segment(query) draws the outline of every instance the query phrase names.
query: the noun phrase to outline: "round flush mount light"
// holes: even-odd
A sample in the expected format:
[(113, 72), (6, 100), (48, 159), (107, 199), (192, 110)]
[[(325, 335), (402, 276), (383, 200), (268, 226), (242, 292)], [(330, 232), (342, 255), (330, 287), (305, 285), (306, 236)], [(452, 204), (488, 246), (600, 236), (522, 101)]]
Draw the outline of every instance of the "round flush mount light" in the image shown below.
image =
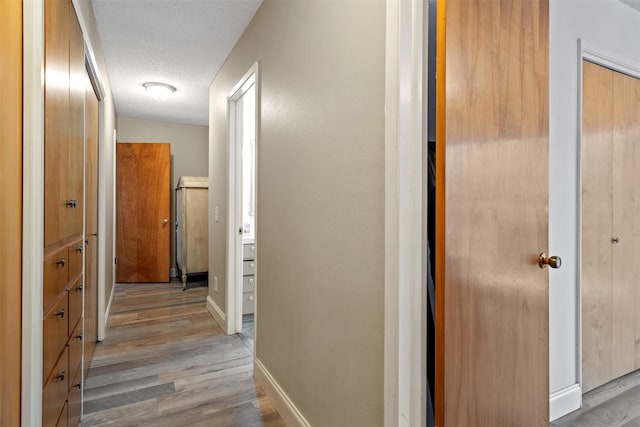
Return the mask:
[(177, 89), (173, 86), (165, 83), (155, 82), (147, 82), (142, 85), (155, 99), (162, 100), (173, 94)]

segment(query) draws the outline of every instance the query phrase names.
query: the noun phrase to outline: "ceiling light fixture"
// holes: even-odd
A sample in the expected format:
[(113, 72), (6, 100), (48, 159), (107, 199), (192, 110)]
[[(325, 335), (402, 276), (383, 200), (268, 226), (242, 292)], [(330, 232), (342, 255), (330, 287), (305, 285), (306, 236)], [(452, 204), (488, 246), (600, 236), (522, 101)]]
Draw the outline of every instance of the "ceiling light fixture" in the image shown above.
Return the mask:
[(173, 86), (165, 83), (155, 82), (147, 82), (142, 85), (155, 99), (162, 100), (173, 94), (177, 89)]

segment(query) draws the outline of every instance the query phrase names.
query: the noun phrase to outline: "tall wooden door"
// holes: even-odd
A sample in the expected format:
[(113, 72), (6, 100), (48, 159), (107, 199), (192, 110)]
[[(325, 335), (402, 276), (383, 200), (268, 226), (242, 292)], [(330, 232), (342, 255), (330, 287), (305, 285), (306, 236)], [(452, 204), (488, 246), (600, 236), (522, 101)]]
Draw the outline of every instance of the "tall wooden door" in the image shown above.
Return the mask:
[(0, 409), (0, 424), (9, 427), (20, 427), (21, 363), (22, 248), (22, 68), (22, 1), (18, 0), (0, 1), (0, 83), (0, 98), (2, 102), (0, 106), (0, 192), (2, 199), (0, 206)]
[(117, 177), (116, 208), (116, 244), (117, 266), (116, 281), (121, 282), (169, 282), (170, 264), (170, 143), (117, 143), (116, 148), (117, 165), (116, 170)]
[(84, 336), (85, 378), (97, 341), (97, 313), (98, 251), (98, 155), (99, 133), (99, 106), (98, 101), (88, 76), (85, 74), (85, 153), (85, 246), (86, 250), (85, 257), (85, 289), (84, 326)]
[(437, 97), (437, 252), (436, 421), (438, 426), (547, 426), (549, 421), (548, 273), (538, 266), (539, 255), (548, 249), (548, 0), (440, 0), (438, 4)]
[(640, 315), (637, 308), (640, 292), (637, 282), (640, 272), (640, 172), (638, 168), (640, 158), (640, 80), (592, 63), (583, 61), (582, 178), (582, 262), (581, 277), (582, 319), (582, 390), (586, 392), (621, 376), (640, 368)]

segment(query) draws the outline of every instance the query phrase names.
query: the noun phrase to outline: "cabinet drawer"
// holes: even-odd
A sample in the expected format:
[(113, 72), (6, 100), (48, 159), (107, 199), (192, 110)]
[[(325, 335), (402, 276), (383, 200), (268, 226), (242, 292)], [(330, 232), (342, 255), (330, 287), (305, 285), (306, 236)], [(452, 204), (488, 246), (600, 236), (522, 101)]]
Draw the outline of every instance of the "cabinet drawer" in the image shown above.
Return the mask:
[(43, 307), (45, 312), (64, 290), (69, 278), (68, 272), (69, 264), (68, 248), (64, 247), (44, 258), (43, 275), (44, 275), (43, 298)]
[(68, 246), (69, 266), (69, 279), (72, 279), (82, 271), (83, 253), (83, 244), (82, 239)]
[(246, 260), (254, 260), (255, 258), (255, 244), (244, 244), (243, 247), (243, 259)]
[(69, 321), (69, 330), (71, 331), (75, 326), (80, 319), (82, 315), (83, 293), (83, 280), (82, 276), (78, 277), (69, 290), (69, 313), (68, 317)]
[[(74, 377), (80, 374), (80, 369), (82, 358), (83, 339), (82, 330), (82, 324), (78, 323), (69, 340), (68, 346), (69, 350), (69, 376)], [(69, 387), (72, 388), (75, 384), (75, 382), (70, 382)]]
[(254, 292), (255, 288), (255, 276), (244, 276), (243, 279), (243, 291), (244, 293), (249, 292)]
[(255, 261), (243, 261), (243, 276), (255, 275), (255, 265), (256, 265)]
[(43, 427), (52, 427), (56, 425), (67, 399), (69, 378), (68, 371), (68, 351), (66, 348), (55, 366), (53, 373), (43, 390)]
[(66, 294), (55, 306), (49, 313), (43, 322), (43, 371), (45, 380), (51, 372), (59, 356), (66, 344), (68, 336), (68, 305)]
[(254, 311), (255, 297), (253, 292), (249, 292), (251, 293), (244, 293), (243, 296), (242, 310), (242, 314), (249, 314), (254, 313)]
[(81, 401), (82, 393), (82, 387), (83, 385), (81, 375), (81, 371), (78, 371), (77, 375), (75, 376), (73, 381), (70, 382), (71, 389), (69, 393), (68, 400), (68, 427), (77, 427), (80, 423), (82, 400)]

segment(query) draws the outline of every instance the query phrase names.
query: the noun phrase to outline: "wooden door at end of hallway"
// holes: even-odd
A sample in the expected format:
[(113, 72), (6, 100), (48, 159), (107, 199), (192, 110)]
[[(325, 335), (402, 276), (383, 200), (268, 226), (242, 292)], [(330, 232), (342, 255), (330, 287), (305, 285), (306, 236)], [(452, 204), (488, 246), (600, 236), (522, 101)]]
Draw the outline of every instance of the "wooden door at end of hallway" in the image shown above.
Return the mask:
[(637, 282), (640, 271), (640, 189), (640, 170), (637, 166), (640, 162), (640, 80), (587, 61), (583, 61), (583, 93), (581, 155), (582, 161), (581, 253), (582, 361), (582, 391), (586, 392), (640, 368), (640, 316), (637, 309), (640, 292)]
[(21, 378), (22, 256), (22, 150), (23, 143), (22, 126), (22, 0), (2, 0), (0, 4), (0, 38), (1, 42), (0, 55), (0, 98), (2, 102), (0, 106), (0, 191), (2, 198), (0, 205), (0, 283), (0, 425), (8, 427), (19, 427), (21, 420)]
[(116, 280), (121, 283), (168, 282), (170, 267), (170, 143), (117, 143), (116, 149)]
[[(439, 0), (437, 38), (437, 136), (436, 331), (436, 425), (448, 427), (471, 426), (549, 426), (549, 317), (548, 269), (541, 269), (538, 263), (541, 253), (548, 253), (549, 44), (548, 39), (549, 1)], [(558, 268), (552, 259), (545, 260)]]

